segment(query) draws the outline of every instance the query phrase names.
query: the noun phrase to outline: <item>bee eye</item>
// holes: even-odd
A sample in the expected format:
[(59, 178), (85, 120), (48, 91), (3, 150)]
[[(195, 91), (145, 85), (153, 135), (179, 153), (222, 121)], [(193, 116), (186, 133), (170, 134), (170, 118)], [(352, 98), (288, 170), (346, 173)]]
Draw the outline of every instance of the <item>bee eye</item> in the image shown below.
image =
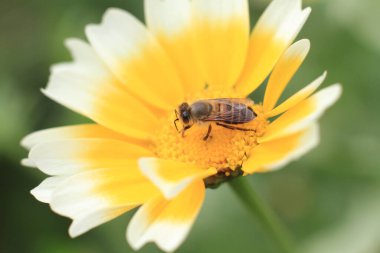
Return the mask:
[(188, 111), (183, 111), (181, 115), (182, 119), (185, 124), (189, 122), (190, 119), (190, 115)]

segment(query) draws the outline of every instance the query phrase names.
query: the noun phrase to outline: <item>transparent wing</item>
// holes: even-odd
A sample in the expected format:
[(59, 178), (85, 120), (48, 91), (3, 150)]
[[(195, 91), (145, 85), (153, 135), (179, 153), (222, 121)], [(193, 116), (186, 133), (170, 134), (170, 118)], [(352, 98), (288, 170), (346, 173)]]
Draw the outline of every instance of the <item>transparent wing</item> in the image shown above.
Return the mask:
[(218, 98), (216, 99), (210, 99), (202, 100), (210, 104), (211, 104), (213, 109), (208, 117), (203, 120), (208, 121), (216, 121), (223, 122), (229, 124), (239, 124), (246, 123), (251, 121), (255, 118), (255, 114), (250, 106), (253, 105), (253, 101), (247, 98)]

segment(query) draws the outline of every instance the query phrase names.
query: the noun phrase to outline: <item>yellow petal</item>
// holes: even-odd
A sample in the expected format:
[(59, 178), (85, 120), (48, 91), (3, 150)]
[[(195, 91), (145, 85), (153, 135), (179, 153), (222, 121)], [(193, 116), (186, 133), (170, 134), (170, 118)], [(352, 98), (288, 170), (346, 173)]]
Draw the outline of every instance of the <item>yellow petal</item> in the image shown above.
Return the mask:
[(175, 198), (171, 200), (167, 200), (161, 197), (150, 201), (141, 207), (133, 217), (127, 229), (127, 239), (134, 250), (138, 250), (145, 244), (148, 242), (155, 242), (163, 251), (170, 252), (175, 251), (184, 240), (189, 232), (194, 222), (204, 200), (205, 192), (203, 181), (199, 180), (189, 185), (184, 191)]
[(29, 154), (29, 159), (43, 172), (50, 175), (66, 175), (76, 173), (81, 171), (105, 167), (122, 165), (128, 167), (136, 163), (137, 159), (143, 156), (148, 156), (153, 154), (148, 150), (141, 146), (121, 141), (108, 139), (72, 139), (70, 140), (52, 141), (39, 144), (33, 147)]
[(285, 136), (291, 134), (307, 127), (318, 119), (328, 107), (335, 103), (340, 96), (341, 92), (341, 85), (333, 85), (318, 92), (309, 98), (300, 103), (282, 115), (277, 119), (269, 125), (269, 126), (266, 130), (265, 135), (258, 140), (259, 142), (263, 142), (271, 140)]
[(53, 210), (59, 214), (73, 219), (73, 223), (69, 231), (71, 236), (77, 236), (102, 223), (114, 218), (130, 209), (142, 204), (159, 195), (159, 191), (141, 174), (137, 168), (137, 161), (133, 167), (117, 167), (91, 170), (70, 176), (58, 185), (51, 194), (50, 205)]
[(248, 160), (243, 165), (243, 169), (245, 173), (263, 172), (278, 169), (284, 166), (288, 163), (299, 158), (318, 145), (319, 139), (319, 130), (317, 125), (315, 124), (306, 129), (288, 136), (263, 143), (254, 148)]
[(193, 15), (193, 19), (195, 30), (195, 42), (197, 53), (202, 70), (205, 76), (205, 81), (210, 87), (220, 89), (228, 88), (234, 85), (242, 70), (245, 60), (248, 46), (249, 34), (249, 17), (248, 4), (247, 0), (192, 0)]
[(131, 15), (123, 10), (112, 8), (106, 12), (100, 25), (90, 25), (86, 27), (86, 34), (92, 46), (109, 68), (122, 83), (123, 88), (135, 95), (147, 103), (162, 109), (167, 110), (173, 108), (183, 101), (184, 95), (183, 85), (173, 64), (163, 49), (155, 38), (144, 26), (144, 25)]
[(304, 60), (310, 48), (310, 44), (309, 40), (304, 39), (299, 41), (295, 43), (287, 49), (276, 64), (272, 73), (269, 79), (265, 93), (263, 107), (263, 111), (267, 112), (273, 109), (285, 88), (290, 80), (296, 72)]
[(200, 92), (205, 86), (205, 80), (201, 72), (199, 64), (195, 55), (195, 51), (193, 39), (194, 35), (194, 31), (190, 1), (186, 0), (146, 0), (144, 2), (146, 22), (149, 29), (155, 36), (165, 50), (177, 69), (183, 82), (184, 86), (185, 95), (189, 95)]
[(244, 95), (248, 95), (258, 87), (263, 82), (287, 47), (290, 45), (302, 27), (308, 16), (311, 10), (311, 8), (301, 9), (301, 0), (274, 0), (268, 7), (258, 21), (253, 31), (250, 39), (247, 60), (242, 74), (237, 82), (236, 89)]
[(311, 83), (302, 89), (282, 103), (274, 109), (270, 111), (267, 111), (266, 116), (269, 117), (273, 117), (278, 115), (290, 109), (298, 104), (304, 100), (308, 97), (322, 84), (326, 77), (327, 72), (324, 72), (323, 74)]
[(195, 165), (170, 160), (166, 160), (155, 158), (142, 158), (138, 160), (142, 172), (161, 190), (163, 194), (167, 199), (171, 199), (176, 196), (191, 183), (195, 180), (198, 180), (216, 173), (216, 169), (205, 169)]
[(52, 67), (52, 71), (47, 88), (43, 91), (47, 96), (71, 109), (88, 117), (100, 124), (115, 131), (137, 138), (148, 139), (155, 127), (156, 116), (147, 108), (145, 104), (139, 101), (133, 96), (122, 88), (120, 82), (109, 72), (107, 68), (97, 56), (91, 47), (79, 40), (73, 39), (67, 41), (67, 45), (72, 52), (75, 60), (73, 63), (60, 64)]
[(87, 138), (91, 138), (112, 139), (125, 141), (135, 143), (143, 144), (143, 142), (139, 141), (118, 133), (96, 124), (85, 124), (81, 125), (76, 125), (59, 127), (42, 130), (34, 132), (28, 135), (21, 140), (21, 145), (27, 149), (30, 149), (34, 146), (41, 143), (60, 140), (70, 139)]

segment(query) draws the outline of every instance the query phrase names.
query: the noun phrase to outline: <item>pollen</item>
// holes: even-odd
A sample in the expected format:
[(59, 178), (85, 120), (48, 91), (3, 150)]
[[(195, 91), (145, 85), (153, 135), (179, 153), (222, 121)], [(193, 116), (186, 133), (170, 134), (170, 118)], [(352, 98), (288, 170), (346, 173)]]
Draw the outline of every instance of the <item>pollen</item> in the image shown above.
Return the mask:
[[(176, 117), (173, 112), (169, 113), (167, 117), (162, 119), (161, 123), (161, 127), (153, 137), (153, 141), (152, 150), (158, 158), (174, 160), (186, 163), (192, 163), (204, 168), (216, 168), (219, 172), (229, 176), (231, 171), (241, 167), (245, 160), (249, 158), (252, 150), (257, 144), (257, 138), (263, 135), (268, 124), (267, 120), (262, 113), (262, 106), (254, 104), (252, 108), (258, 116), (255, 119), (248, 123), (238, 125), (240, 128), (252, 129), (255, 131), (244, 131), (233, 129), (229, 129), (219, 126), (214, 123), (206, 122), (195, 123), (190, 129), (185, 132), (184, 136), (176, 130), (174, 123)], [(213, 94), (196, 95), (194, 100), (185, 101), (190, 103), (195, 100), (201, 98), (234, 97), (230, 94), (213, 93)], [(210, 124), (212, 128), (211, 133), (208, 139), (204, 140)], [(177, 127), (181, 130), (182, 126), (180, 122)]]

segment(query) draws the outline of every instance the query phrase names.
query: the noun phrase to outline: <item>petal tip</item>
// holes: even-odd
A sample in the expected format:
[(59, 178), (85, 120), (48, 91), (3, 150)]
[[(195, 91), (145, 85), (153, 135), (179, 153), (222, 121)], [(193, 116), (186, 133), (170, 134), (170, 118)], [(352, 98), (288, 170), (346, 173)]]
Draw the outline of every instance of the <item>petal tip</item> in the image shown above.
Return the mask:
[(304, 51), (309, 52), (311, 45), (311, 43), (309, 39), (303, 39), (299, 40), (299, 43), (302, 43), (303, 47), (307, 50)]
[(314, 80), (311, 84), (315, 86), (315, 89), (317, 89), (325, 80), (327, 76), (328, 72), (326, 71), (324, 71), (318, 78)]
[(111, 15), (118, 15), (122, 14), (123, 15), (129, 13), (124, 10), (120, 8), (115, 7), (112, 7), (108, 8), (105, 12), (103, 17), (106, 18), (110, 16)]
[(20, 143), (21, 147), (22, 147), (28, 150), (31, 148), (31, 140), (30, 142), (31, 136), (33, 134), (29, 134), (27, 135), (20, 140)]
[(89, 24), (85, 26), (85, 33), (87, 38), (91, 38), (91, 35), (95, 33), (99, 28), (99, 25), (93, 24)]
[(312, 8), (310, 7), (305, 7), (307, 8), (303, 9), (303, 14), (308, 16), (308, 14), (309, 16), (312, 10)]
[(36, 167), (35, 163), (31, 160), (27, 158), (25, 158), (21, 160), (21, 165), (26, 167), (30, 167), (32, 168)]
[(341, 84), (337, 83), (338, 84), (334, 84), (320, 91), (321, 95), (321, 97), (325, 97), (326, 108), (327, 107), (328, 107), (335, 103), (340, 97), (343, 91), (342, 86)]
[(31, 190), (30, 189), (30, 194), (36, 199), (41, 202), (45, 203), (49, 203), (50, 199), (50, 197), (49, 199), (45, 193), (44, 195), (44, 192), (40, 190), (39, 186), (36, 187)]
[(75, 220), (71, 223), (71, 224), (69, 228), (68, 233), (70, 237), (71, 238), (75, 238), (81, 235), (87, 231), (81, 231), (77, 228)]
[(40, 92), (44, 95), (48, 97), (49, 97), (49, 92), (48, 91), (49, 87), (49, 83), (46, 88), (40, 88)]
[(75, 44), (82, 43), (82, 40), (81, 40), (77, 38), (72, 37), (70, 38), (66, 38), (64, 41), (64, 45), (69, 49), (73, 48)]

